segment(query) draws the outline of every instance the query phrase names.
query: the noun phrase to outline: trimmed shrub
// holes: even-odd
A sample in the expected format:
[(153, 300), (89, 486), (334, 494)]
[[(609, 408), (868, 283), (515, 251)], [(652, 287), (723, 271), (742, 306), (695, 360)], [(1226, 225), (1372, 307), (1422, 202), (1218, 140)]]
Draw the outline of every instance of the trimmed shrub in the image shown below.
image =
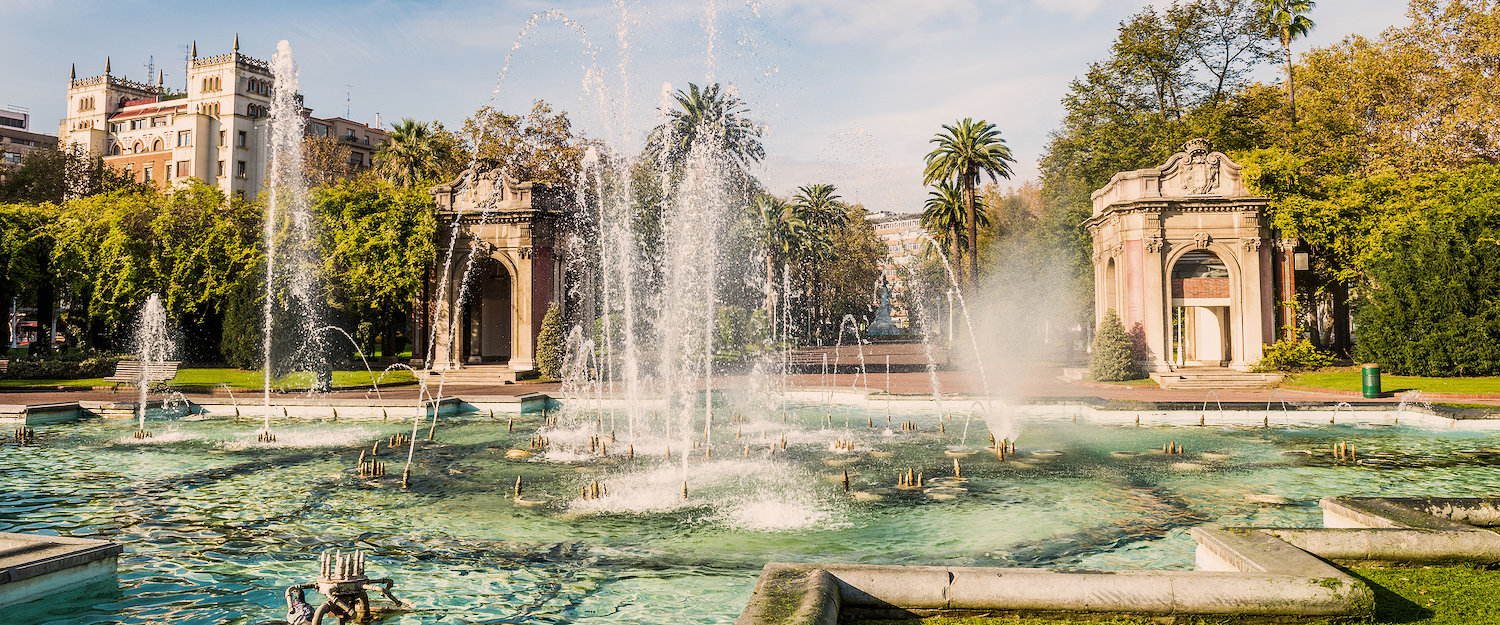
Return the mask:
[(1139, 379), (1145, 376), (1137, 361), (1136, 343), (1125, 329), (1117, 313), (1112, 308), (1106, 314), (1104, 319), (1101, 323), (1092, 343), (1089, 366), (1090, 377), (1096, 381), (1118, 381)]
[(560, 309), (553, 302), (544, 317), (535, 348), (535, 357), (537, 373), (541, 379), (558, 379), (561, 375), (562, 364), (566, 347), (566, 334)]
[(10, 379), (76, 379), (102, 377), (112, 374), (121, 357), (112, 355), (98, 354), (79, 359), (61, 358), (11, 360), (5, 377)]
[(1251, 370), (1258, 372), (1293, 372), (1315, 370), (1331, 365), (1335, 359), (1333, 355), (1315, 346), (1304, 337), (1294, 341), (1280, 341), (1266, 348), (1263, 357)]

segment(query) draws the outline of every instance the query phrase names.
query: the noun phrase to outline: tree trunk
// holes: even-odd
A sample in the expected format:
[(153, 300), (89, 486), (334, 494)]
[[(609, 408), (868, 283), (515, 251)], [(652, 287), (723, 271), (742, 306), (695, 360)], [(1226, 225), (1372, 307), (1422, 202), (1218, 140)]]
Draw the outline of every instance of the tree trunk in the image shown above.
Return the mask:
[(974, 185), (977, 174), (972, 176), (966, 175), (964, 182), (964, 188), (966, 207), (969, 276), (967, 278), (968, 285), (971, 289), (977, 284), (978, 276), (977, 241), (977, 227)]
[(45, 278), (37, 283), (35, 315), (37, 327), (37, 339), (32, 346), (32, 353), (50, 353), (55, 346), (55, 340), (53, 334), (53, 320), (55, 313), (55, 291), (52, 282), (49, 278)]
[(1294, 68), (1292, 56), (1290, 49), (1289, 41), (1285, 41), (1284, 46), (1287, 66), (1288, 78), (1288, 89), (1291, 125), (1295, 128), (1297, 121), (1295, 102), (1294, 75)]
[(774, 257), (768, 248), (766, 257), (765, 305), (768, 316), (768, 327), (773, 337), (776, 337), (776, 321), (777, 319), (775, 307), (774, 288)]
[(958, 224), (953, 224), (950, 233), (950, 248), (949, 257), (950, 261), (947, 266), (951, 271), (953, 280), (956, 283), (952, 286), (957, 289), (961, 283), (964, 282), (963, 277), (965, 269), (961, 252), (961, 238), (963, 235), (960, 231)]

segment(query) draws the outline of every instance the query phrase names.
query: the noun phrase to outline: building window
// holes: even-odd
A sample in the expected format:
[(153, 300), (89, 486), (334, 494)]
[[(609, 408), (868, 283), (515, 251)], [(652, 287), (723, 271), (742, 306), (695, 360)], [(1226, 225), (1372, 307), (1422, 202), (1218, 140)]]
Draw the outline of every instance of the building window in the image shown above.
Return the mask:
[(163, 142), (159, 139), (154, 140), (152, 146), (152, 152), (162, 151), (163, 147)]
[(116, 133), (121, 132), (125, 130), (125, 124), (122, 122), (112, 122), (109, 126), (110, 132)]
[(177, 161), (176, 168), (177, 177), (186, 177), (191, 175), (191, 169), (189, 161), (184, 160), (182, 161)]
[(13, 164), (19, 164), (21, 161), (21, 154), (14, 152), (4, 152), (0, 154), (0, 160), (6, 163)]
[(218, 147), (227, 147), (227, 131), (221, 130), (218, 135)]
[(168, 122), (166, 116), (160, 116), (151, 118), (151, 127), (160, 127), (168, 125)]
[(237, 138), (236, 147), (244, 148), (247, 147), (247, 131), (238, 131)]
[(356, 131), (352, 128), (346, 130), (346, 138), (352, 142), (356, 140)]
[(146, 119), (142, 118), (143, 119), (134, 119), (129, 121), (129, 130), (137, 130), (142, 129), (146, 127)]
[(119, 156), (122, 152), (122, 146), (117, 143), (111, 146), (110, 151), (110, 156)]
[(192, 145), (191, 140), (191, 131), (179, 131), (177, 134), (177, 147), (189, 147)]
[(153, 180), (153, 167), (150, 165), (148, 165), (143, 168), (144, 181), (149, 182)]
[(166, 165), (165, 178), (163, 179), (169, 180), (175, 177), (174, 174), (174, 164), (169, 161)]
[(138, 141), (132, 145), (131, 153), (141, 153), (143, 150), (143, 145)]
[(219, 177), (224, 177), (226, 172), (225, 171), (225, 161), (220, 159), (217, 163), (217, 171), (216, 175)]
[(237, 161), (236, 168), (236, 177), (242, 179), (247, 177), (247, 165), (246, 161)]

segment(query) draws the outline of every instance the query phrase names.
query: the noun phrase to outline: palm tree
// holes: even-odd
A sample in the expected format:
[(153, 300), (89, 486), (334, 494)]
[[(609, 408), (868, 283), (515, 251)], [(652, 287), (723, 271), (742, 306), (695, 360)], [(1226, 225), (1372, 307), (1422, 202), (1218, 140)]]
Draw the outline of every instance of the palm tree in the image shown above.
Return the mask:
[[(808, 227), (802, 246), (801, 257), (821, 263), (831, 255), (833, 246), (832, 241), (835, 231), (847, 225), (849, 218), (849, 208), (837, 194), (833, 184), (813, 184), (800, 187), (790, 201)], [(824, 300), (822, 271), (813, 271), (812, 289), (816, 318), (822, 318), (824, 313), (822, 305)]]
[(982, 120), (976, 121), (966, 118), (953, 125), (943, 125), (943, 130), (929, 141), (938, 146), (925, 157), (924, 185), (946, 180), (956, 181), (962, 190), (966, 218), (969, 258), (969, 278), (971, 282), (978, 278), (977, 244), (978, 228), (975, 204), (975, 189), (982, 174), (988, 176), (992, 182), (1000, 178), (1009, 179), (1013, 173), (1009, 165), (1015, 161), (1010, 150), (994, 125)]
[(1291, 123), (1295, 127), (1296, 117), (1293, 72), (1293, 59), (1290, 46), (1293, 41), (1307, 36), (1315, 24), (1307, 15), (1316, 5), (1315, 0), (1260, 0), (1263, 14), (1267, 24), (1267, 35), (1279, 39), (1283, 47), (1288, 77), (1287, 85), (1289, 101)]
[(776, 304), (774, 292), (774, 278), (777, 261), (791, 258), (803, 248), (808, 229), (805, 221), (798, 215), (795, 205), (763, 193), (749, 206), (752, 225), (766, 250), (765, 306), (769, 319), (775, 319)]
[(691, 82), (687, 91), (678, 90), (672, 95), (679, 108), (665, 112), (667, 119), (648, 134), (647, 149), (653, 156), (674, 164), (682, 162), (696, 141), (710, 141), (712, 148), (726, 152), (741, 167), (757, 162), (764, 157), (764, 150), (759, 140), (761, 129), (744, 115), (749, 111), (737, 96), (723, 91), (717, 82), (702, 89)]
[[(924, 205), (924, 210), (921, 216), (921, 226), (932, 234), (939, 246), (946, 245), (949, 249), (948, 255), (953, 263), (958, 263), (962, 256), (963, 250), (970, 249), (960, 231), (966, 222), (966, 204), (963, 190), (954, 180), (944, 180), (935, 185)], [(979, 211), (974, 218), (980, 227), (987, 227), (991, 224), (988, 211)], [(960, 265), (958, 271), (962, 272), (964, 268)]]
[(391, 132), (374, 157), (377, 170), (385, 180), (399, 187), (413, 187), (435, 175), (439, 167), (440, 151), (434, 135), (427, 124), (411, 118), (404, 118), (394, 125)]
[(829, 229), (846, 224), (848, 219), (847, 207), (836, 192), (836, 188), (830, 184), (816, 184), (800, 186), (790, 201), (809, 224), (820, 228)]

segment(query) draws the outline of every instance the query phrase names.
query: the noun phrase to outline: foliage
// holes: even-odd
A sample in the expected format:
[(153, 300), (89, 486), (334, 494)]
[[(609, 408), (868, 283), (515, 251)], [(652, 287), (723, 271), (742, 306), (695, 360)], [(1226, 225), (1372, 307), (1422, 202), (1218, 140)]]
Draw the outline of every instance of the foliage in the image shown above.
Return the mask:
[(764, 149), (759, 139), (762, 131), (756, 124), (745, 116), (748, 109), (731, 88), (726, 90), (717, 82), (702, 88), (691, 82), (687, 90), (678, 90), (672, 95), (677, 107), (663, 111), (667, 119), (651, 131), (647, 138), (647, 153), (656, 162), (678, 165), (684, 162), (695, 143), (704, 141), (710, 150), (728, 154), (737, 165), (745, 167), (764, 158)]
[(87, 294), (88, 314), (110, 325), (121, 324), (152, 293), (161, 293), (164, 306), (175, 315), (192, 318), (213, 312), (250, 269), (260, 264), (259, 236), (260, 212), (257, 206), (235, 198), (226, 198), (216, 189), (196, 181), (169, 194), (150, 190), (126, 190), (80, 199), (63, 206), (50, 231), (56, 240), (52, 258), (58, 277), (76, 293)]
[(455, 174), (462, 165), (459, 161), (467, 160), (456, 138), (442, 128), (440, 122), (424, 123), (411, 118), (402, 118), (392, 129), (374, 157), (376, 171), (387, 182), (395, 186), (405, 188), (419, 187), (440, 181)]
[(858, 318), (870, 315), (875, 285), (882, 275), (881, 267), (886, 259), (887, 248), (876, 234), (872, 225), (867, 219), (868, 213), (861, 205), (852, 205), (844, 208), (843, 226), (832, 231), (829, 242), (829, 254), (816, 263), (822, 288), (818, 294), (820, 306), (831, 320), (839, 320), (849, 313)]
[(1091, 379), (1098, 381), (1117, 381), (1138, 379), (1145, 376), (1136, 359), (1134, 343), (1131, 337), (1126, 331), (1117, 313), (1112, 309), (1107, 311), (1095, 335), (1091, 349), (1089, 369)]
[[(921, 217), (921, 224), (939, 245), (948, 247), (947, 255), (951, 263), (955, 264), (955, 270), (962, 270), (961, 264), (963, 256), (969, 248), (969, 241), (962, 233), (967, 224), (965, 200), (961, 186), (952, 181), (939, 181), (929, 193)], [(987, 230), (991, 229), (991, 219), (987, 211), (978, 211), (975, 216), (979, 229)]]
[(132, 178), (105, 165), (101, 155), (83, 155), (56, 147), (42, 147), (33, 150), (23, 157), (19, 167), (0, 178), (0, 203), (60, 203), (67, 199), (109, 192), (136, 186)]
[(1315, 24), (1307, 15), (1317, 4), (1312, 0), (1259, 0), (1266, 25), (1266, 34), (1279, 40), (1283, 48), (1287, 73), (1287, 88), (1289, 108), (1292, 125), (1296, 126), (1296, 116), (1294, 66), (1291, 50), (1291, 43), (1297, 39), (1308, 36)]
[(104, 377), (112, 374), (120, 358), (114, 355), (92, 353), (82, 358), (47, 358), (37, 359), (29, 358), (12, 360), (5, 375), (8, 379), (75, 379)]
[(535, 356), (535, 364), (539, 377), (543, 379), (559, 379), (565, 354), (567, 335), (562, 313), (558, 306), (553, 302), (549, 307), (543, 319), (539, 334), (536, 339)]
[(581, 167), (582, 158), (592, 142), (574, 133), (566, 112), (553, 113), (552, 106), (538, 99), (529, 113), (524, 116), (505, 113), (489, 106), (483, 107), (465, 121), (461, 134), (465, 148), (478, 159), (495, 161), (508, 176), (523, 182), (541, 182), (557, 187), (570, 186)]
[(1417, 176), (1403, 182), (1395, 179), (1361, 185), (1367, 196), (1378, 198), (1368, 218), (1371, 232), (1360, 253), (1360, 270), (1368, 277), (1367, 295), (1358, 302), (1356, 317), (1359, 321), (1356, 357), (1378, 363), (1393, 373), (1433, 376), (1500, 375), (1500, 211), (1500, 166), (1480, 165), (1458, 172)]
[(1257, 372), (1296, 372), (1314, 370), (1331, 365), (1334, 360), (1333, 355), (1319, 348), (1303, 337), (1296, 340), (1283, 340), (1265, 348), (1263, 357), (1252, 369)]
[[(1012, 173), (1011, 166), (1014, 160), (1010, 150), (993, 123), (966, 118), (953, 124), (943, 124), (942, 131), (929, 140), (935, 147), (925, 158), (924, 185), (953, 180), (962, 189), (964, 212), (963, 223), (967, 233), (967, 250), (977, 250), (978, 218), (976, 214), (976, 188), (982, 176), (988, 176), (992, 183), (1000, 178), (1010, 179)], [(969, 258), (969, 278), (971, 282), (978, 279), (978, 266), (977, 253), (970, 253)]]
[(436, 258), (436, 220), (429, 197), (421, 190), (400, 188), (375, 181), (348, 181), (318, 191), (314, 199), (318, 218), (319, 248), (325, 275), (329, 277), (328, 304), (350, 329), (366, 323), (387, 331), (409, 317), (412, 303), (421, 292), (427, 269)]
[(339, 181), (355, 177), (360, 171), (349, 161), (354, 151), (334, 136), (305, 136), (303, 143), (303, 174), (309, 186), (315, 187), (333, 184)]
[(218, 343), (219, 351), (223, 361), (230, 366), (248, 370), (261, 368), (263, 364), (263, 326), (264, 270), (262, 264), (257, 271), (251, 271), (225, 299), (221, 336)]

